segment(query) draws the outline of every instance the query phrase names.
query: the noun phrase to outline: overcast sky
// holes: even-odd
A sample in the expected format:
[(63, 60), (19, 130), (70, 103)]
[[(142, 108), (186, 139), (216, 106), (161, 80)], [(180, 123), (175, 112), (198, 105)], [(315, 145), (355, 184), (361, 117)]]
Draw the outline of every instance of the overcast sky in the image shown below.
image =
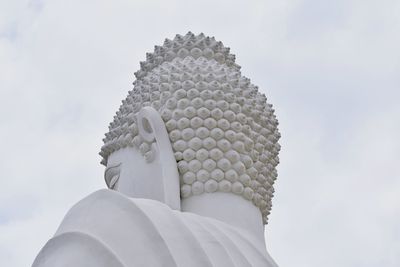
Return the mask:
[(153, 1), (149, 0), (79, 1), (0, 0), (0, 143), (2, 151), (0, 158), (0, 265), (12, 267), (30, 266), (40, 249), (55, 232), (64, 215), (73, 204), (92, 192), (105, 186), (99, 152), (108, 124), (129, 90), (140, 61), (167, 37), (172, 39), (176, 33), (184, 34), (188, 31), (214, 36), (231, 49), (246, 76), (264, 92), (275, 107), (281, 130), (281, 160), (270, 222), (266, 228), (267, 247), (271, 255), (281, 267), (315, 267), (400, 266), (400, 1), (339, 0), (333, 1), (312, 0), (246, 1)]

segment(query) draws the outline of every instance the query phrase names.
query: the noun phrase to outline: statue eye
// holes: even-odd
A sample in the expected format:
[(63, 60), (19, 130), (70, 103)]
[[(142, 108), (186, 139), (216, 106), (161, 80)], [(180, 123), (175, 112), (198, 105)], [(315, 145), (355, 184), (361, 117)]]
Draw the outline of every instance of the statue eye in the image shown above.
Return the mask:
[(116, 186), (120, 175), (120, 167), (121, 163), (106, 168), (104, 175), (105, 181), (109, 189), (115, 189)]
[(115, 187), (119, 178), (119, 175), (116, 175), (112, 177), (110, 182), (109, 187), (111, 189), (115, 189)]

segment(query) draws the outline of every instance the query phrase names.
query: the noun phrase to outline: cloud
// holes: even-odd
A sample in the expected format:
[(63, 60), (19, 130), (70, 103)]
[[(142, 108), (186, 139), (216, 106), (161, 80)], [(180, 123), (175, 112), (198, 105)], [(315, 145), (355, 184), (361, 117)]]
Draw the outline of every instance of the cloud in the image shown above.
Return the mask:
[(276, 109), (282, 135), (281, 161), (272, 212), (266, 233), (269, 252), (280, 266), (396, 266), (400, 264), (399, 202), (400, 188), (399, 177), (400, 143), (399, 106), (400, 36), (399, 2), (393, 1), (344, 1), (326, 2), (306, 0), (286, 1), (175, 1), (9, 1), (0, 3), (0, 120), (2, 124), (0, 133), (3, 151), (0, 162), (2, 185), (0, 189), (0, 262), (8, 266), (26, 266), (31, 264), (38, 251), (52, 235), (68, 209), (81, 198), (104, 185), (98, 153), (103, 135), (116, 110), (132, 85), (133, 76), (145, 54), (164, 39), (189, 30), (215, 36), (230, 47), (243, 71), (267, 96)]

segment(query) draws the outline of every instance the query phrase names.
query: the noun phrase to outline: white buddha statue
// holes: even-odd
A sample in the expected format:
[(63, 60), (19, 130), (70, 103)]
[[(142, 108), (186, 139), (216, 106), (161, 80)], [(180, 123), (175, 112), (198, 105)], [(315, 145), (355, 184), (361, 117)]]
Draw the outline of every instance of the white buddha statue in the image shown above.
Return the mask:
[(196, 36), (190, 32), (184, 36), (178, 35), (172, 40), (166, 39), (163, 46), (156, 46), (154, 53), (148, 53), (136, 76), (134, 87), (122, 104), (110, 126), (101, 149), (102, 164), (106, 166), (105, 179), (108, 188), (95, 192), (79, 202), (68, 212), (53, 238), (48, 241), (35, 260), (32, 266), (83, 266), (125, 266), (277, 266), (267, 252), (264, 237), (264, 226), (268, 220), (273, 192), (273, 184), (277, 176), (276, 168), (280, 147), (277, 142), (280, 137), (277, 127), (278, 123), (271, 105), (266, 102), (266, 97), (240, 73), (240, 68), (235, 62), (235, 58), (223, 44), (201, 34)]

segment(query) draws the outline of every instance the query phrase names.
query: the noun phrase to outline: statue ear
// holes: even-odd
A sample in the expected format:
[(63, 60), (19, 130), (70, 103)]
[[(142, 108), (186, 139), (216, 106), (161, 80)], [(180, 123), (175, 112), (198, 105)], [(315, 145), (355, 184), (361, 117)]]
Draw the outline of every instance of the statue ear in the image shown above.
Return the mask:
[(168, 205), (171, 209), (180, 210), (180, 190), (179, 175), (176, 161), (168, 133), (166, 129), (165, 124), (160, 115), (153, 107), (144, 107), (137, 113), (137, 120), (139, 135), (147, 142), (152, 143), (153, 151), (151, 158), (146, 158), (146, 162), (150, 165), (155, 158), (159, 159), (159, 164), (161, 164), (161, 172), (162, 174), (159, 181), (162, 186), (164, 194), (164, 203)]

